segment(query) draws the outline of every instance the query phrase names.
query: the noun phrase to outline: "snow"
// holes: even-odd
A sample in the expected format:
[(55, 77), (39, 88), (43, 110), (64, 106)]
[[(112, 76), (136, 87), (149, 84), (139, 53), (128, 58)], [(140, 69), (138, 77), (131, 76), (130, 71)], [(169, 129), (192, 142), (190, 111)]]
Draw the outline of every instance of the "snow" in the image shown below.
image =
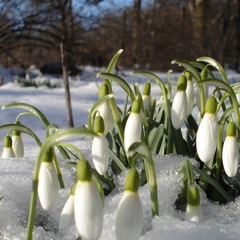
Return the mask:
[[(144, 227), (141, 240), (157, 240), (187, 239), (235, 240), (239, 239), (240, 233), (239, 223), (240, 219), (240, 196), (233, 202), (223, 206), (210, 202), (201, 190), (201, 206), (206, 220), (201, 223), (184, 222), (184, 213), (175, 209), (174, 205), (180, 190), (180, 166), (185, 157), (181, 156), (155, 156), (154, 159), (157, 177), (159, 201), (159, 217), (151, 218), (149, 190), (147, 185), (140, 188), (139, 192), (144, 210)], [(25, 239), (26, 233), (33, 171), (39, 148), (35, 142), (28, 136), (23, 134), (23, 139), (25, 147), (25, 158), (0, 159), (0, 194), (3, 198), (0, 202), (0, 239)], [(0, 76), (4, 77), (4, 85), (0, 87), (1, 106), (15, 101), (28, 103), (34, 106), (44, 113), (50, 123), (56, 123), (62, 128), (66, 127), (65, 95), (61, 80), (47, 75), (47, 79), (59, 87), (54, 88), (40, 87), (22, 87), (15, 83), (13, 74), (17, 71), (0, 68)], [(78, 234), (74, 224), (67, 230), (61, 233), (58, 229), (59, 216), (72, 186), (76, 179), (74, 169), (65, 162), (58, 153), (66, 189), (60, 189), (57, 202), (53, 209), (47, 212), (42, 209), (38, 201), (33, 239), (46, 240), (51, 239), (68, 240), (77, 238)], [(70, 79), (72, 107), (75, 126), (84, 126), (87, 122), (88, 110), (98, 98), (98, 87), (103, 80), (95, 77), (97, 73), (104, 70), (88, 66), (80, 79)], [(116, 240), (114, 232), (114, 222), (117, 206), (122, 196), (126, 171), (115, 179), (118, 186), (105, 200), (104, 228), (101, 236), (102, 240)], [(32, 116), (26, 115), (20, 118), (21, 123), (29, 127), (44, 141), (46, 132), (44, 127), (40, 120)], [(18, 113), (23, 112), (23, 109), (13, 109), (1, 110), (0, 125), (14, 122)], [(91, 142), (89, 138), (81, 141), (74, 141), (75, 145), (81, 149), (86, 159), (91, 160)], [(147, 79), (138, 75), (130, 75), (130, 71), (125, 71), (123, 77), (132, 87), (134, 82), (138, 82), (140, 90)], [(120, 107), (124, 105), (125, 93), (115, 84), (113, 90), (117, 101)], [(240, 76), (232, 71), (226, 72), (231, 82), (237, 82)], [(152, 96), (160, 100), (160, 89), (152, 84)], [(176, 81), (180, 73), (172, 73), (172, 80)], [(0, 130), (0, 140), (5, 136), (7, 130)], [(167, 73), (157, 73), (165, 82)]]

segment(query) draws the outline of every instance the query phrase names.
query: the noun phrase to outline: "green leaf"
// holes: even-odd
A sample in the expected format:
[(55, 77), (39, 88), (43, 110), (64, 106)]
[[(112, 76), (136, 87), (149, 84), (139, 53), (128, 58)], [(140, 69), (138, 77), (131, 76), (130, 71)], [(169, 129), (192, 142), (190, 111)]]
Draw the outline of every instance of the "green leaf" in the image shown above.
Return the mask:
[(10, 129), (11, 131), (16, 130), (22, 132), (23, 132), (29, 135), (37, 142), (38, 146), (41, 146), (42, 144), (40, 140), (37, 136), (32, 130), (27, 127), (23, 125), (17, 124), (8, 124), (0, 126), (0, 130), (5, 129)]
[(215, 59), (208, 57), (201, 57), (197, 59), (197, 61), (201, 61), (206, 62), (210, 64), (219, 71), (224, 81), (227, 83), (229, 82), (225, 71), (224, 69), (219, 62), (218, 63)]
[(211, 185), (222, 195), (227, 202), (233, 201), (232, 195), (231, 197), (218, 182), (217, 182), (206, 173), (198, 168), (194, 166), (193, 165), (193, 170), (199, 174)]
[(120, 77), (114, 74), (110, 73), (99, 73), (98, 72), (97, 77), (105, 78), (117, 83), (118, 84), (122, 87), (124, 91), (128, 94), (132, 102), (133, 100), (134, 102), (135, 97), (133, 92), (132, 90), (126, 81)]
[(40, 119), (46, 127), (49, 125), (49, 122), (43, 113), (35, 107), (29, 104), (25, 103), (18, 102), (14, 102), (3, 106), (2, 109), (2, 110), (12, 108), (21, 108), (27, 110), (33, 115), (39, 118), (40, 118)]
[(118, 59), (123, 51), (123, 49), (120, 49), (113, 57), (110, 62), (108, 66), (107, 71), (109, 73), (113, 73), (118, 60)]
[(152, 129), (149, 135), (149, 145), (152, 152), (157, 154), (159, 149), (161, 145), (162, 137), (164, 132), (164, 128), (163, 124), (161, 124), (156, 128)]

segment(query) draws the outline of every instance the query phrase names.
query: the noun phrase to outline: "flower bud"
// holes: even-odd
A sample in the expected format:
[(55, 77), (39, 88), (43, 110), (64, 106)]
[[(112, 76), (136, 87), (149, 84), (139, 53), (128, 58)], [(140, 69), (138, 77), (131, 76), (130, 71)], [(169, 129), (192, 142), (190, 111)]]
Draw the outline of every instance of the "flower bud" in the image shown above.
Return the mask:
[(3, 147), (2, 158), (14, 158), (15, 156), (14, 152), (12, 148), (12, 138), (8, 135), (4, 137), (3, 142)]
[(216, 99), (212, 96), (207, 100), (205, 109), (205, 113), (201, 122), (200, 123), (197, 133), (196, 140), (196, 146), (199, 158), (205, 163), (212, 159), (216, 150), (218, 133), (218, 126), (216, 112), (217, 104)]
[(185, 214), (185, 220), (187, 221), (200, 222), (204, 220), (204, 219), (200, 204), (200, 195), (197, 186), (193, 185), (192, 185), (188, 187), (187, 200), (188, 203), (187, 208)]
[(233, 122), (229, 122), (227, 126), (226, 137), (223, 145), (222, 154), (223, 167), (226, 173), (229, 177), (234, 177), (236, 174), (238, 170), (239, 162), (239, 152), (236, 135), (236, 127), (234, 123)]
[(96, 185), (95, 181), (93, 181), (92, 176), (91, 168), (89, 164), (86, 160), (80, 160), (77, 165), (77, 173), (78, 181), (76, 185), (74, 201), (74, 216), (77, 229), (80, 235), (84, 239), (95, 240), (99, 239), (102, 231), (103, 225), (103, 207), (101, 198)]
[(13, 131), (12, 142), (13, 146), (12, 147), (16, 157), (24, 157), (24, 148), (22, 139), (21, 134), (21, 132), (19, 131)]
[(127, 120), (124, 131), (124, 143), (125, 149), (127, 152), (129, 148), (133, 143), (137, 142), (140, 142), (141, 140), (142, 127), (141, 118), (140, 112), (141, 108), (139, 100), (135, 100), (132, 105), (131, 112)]
[(181, 128), (182, 125), (187, 116), (187, 112), (188, 108), (187, 101), (186, 89), (187, 85), (187, 79), (183, 74), (178, 80), (177, 91), (172, 103), (171, 112), (171, 121), (174, 128), (177, 129)]
[(125, 190), (122, 198), (119, 204), (116, 215), (115, 226), (115, 230), (116, 236), (118, 240), (127, 240), (125, 239), (137, 240), (140, 238), (143, 226), (143, 211), (141, 201), (138, 194), (139, 180), (139, 172), (135, 169), (131, 169), (128, 173), (125, 186)]

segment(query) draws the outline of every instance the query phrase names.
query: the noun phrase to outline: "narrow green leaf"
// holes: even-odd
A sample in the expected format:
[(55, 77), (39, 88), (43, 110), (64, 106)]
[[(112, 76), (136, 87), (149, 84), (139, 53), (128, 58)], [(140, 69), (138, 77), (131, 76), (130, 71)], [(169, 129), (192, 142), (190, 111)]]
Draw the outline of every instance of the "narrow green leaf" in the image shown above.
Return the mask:
[(152, 129), (150, 133), (149, 134), (149, 145), (152, 152), (157, 154), (161, 145), (161, 142), (164, 131), (164, 127), (163, 124), (161, 124), (156, 128)]
[(3, 106), (2, 109), (2, 110), (12, 108), (21, 108), (27, 110), (32, 113), (32, 115), (36, 116), (36, 117), (40, 118), (40, 119), (46, 127), (49, 125), (49, 122), (43, 113), (35, 107), (29, 104), (25, 103), (18, 102), (14, 102)]
[(105, 78), (117, 83), (118, 84), (122, 87), (124, 91), (128, 94), (132, 102), (133, 100), (134, 102), (135, 97), (133, 92), (131, 88), (125, 80), (118, 76), (114, 74), (110, 73), (99, 73), (98, 72), (97, 77)]
[(108, 66), (107, 71), (109, 73), (113, 73), (117, 63), (118, 59), (123, 51), (123, 49), (120, 49), (113, 57), (110, 62)]

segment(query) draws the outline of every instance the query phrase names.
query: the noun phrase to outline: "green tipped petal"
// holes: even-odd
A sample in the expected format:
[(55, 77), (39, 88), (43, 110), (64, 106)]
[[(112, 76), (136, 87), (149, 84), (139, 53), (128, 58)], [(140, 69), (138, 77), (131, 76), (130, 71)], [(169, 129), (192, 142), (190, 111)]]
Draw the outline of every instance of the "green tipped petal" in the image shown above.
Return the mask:
[(12, 138), (11, 137), (7, 135), (7, 136), (4, 137), (3, 142), (4, 147), (9, 148), (13, 147), (12, 146)]
[(217, 105), (217, 101), (215, 97), (213, 96), (212, 96), (207, 99), (205, 108), (205, 112), (214, 114), (216, 113)]
[(149, 96), (151, 92), (151, 84), (147, 82), (147, 84), (146, 82), (143, 88), (143, 95), (145, 95)]
[(198, 186), (193, 185), (188, 188), (187, 197), (188, 204), (192, 206), (196, 206), (200, 205), (200, 196), (199, 191), (197, 187)]
[(226, 133), (227, 136), (231, 136), (235, 137), (236, 135), (236, 127), (235, 123), (231, 122), (229, 124), (228, 122)]
[(105, 127), (103, 118), (101, 116), (97, 116), (94, 121), (94, 129), (95, 133), (104, 133)]
[(192, 77), (191, 73), (186, 71), (185, 74), (186, 77), (188, 81), (192, 81)]
[(138, 171), (134, 168), (132, 168), (128, 173), (126, 179), (125, 186), (125, 190), (133, 192), (137, 192), (138, 191), (140, 178)]
[(99, 90), (99, 98), (103, 97), (109, 94), (110, 93), (109, 86), (105, 83), (104, 83), (100, 85)]
[(91, 181), (92, 179), (92, 172), (90, 164), (84, 159), (79, 161), (78, 160), (77, 167), (77, 177), (79, 181)]
[(131, 111), (134, 113), (140, 113), (141, 108), (140, 103), (140, 101), (138, 100), (134, 100), (132, 104)]
[(187, 80), (186, 76), (182, 75), (181, 75), (178, 80), (177, 86), (177, 90), (180, 91), (185, 91), (187, 87)]

